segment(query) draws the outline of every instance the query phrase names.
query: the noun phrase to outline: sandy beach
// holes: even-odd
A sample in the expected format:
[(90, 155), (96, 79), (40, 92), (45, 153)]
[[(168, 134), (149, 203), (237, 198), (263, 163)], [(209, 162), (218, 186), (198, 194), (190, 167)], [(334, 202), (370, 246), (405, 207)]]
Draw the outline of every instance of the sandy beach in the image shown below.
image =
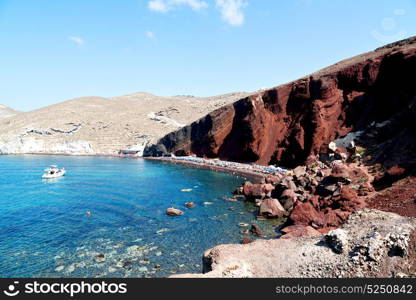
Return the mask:
[(187, 157), (144, 157), (144, 159), (164, 162), (185, 165), (193, 167), (209, 169), (213, 171), (219, 172), (223, 172), (232, 174), (236, 175), (240, 175), (248, 179), (255, 181), (261, 181), (265, 177), (270, 174), (279, 173), (285, 173), (287, 170), (278, 167), (274, 168), (270, 167), (232, 162), (217, 160), (185, 156)]

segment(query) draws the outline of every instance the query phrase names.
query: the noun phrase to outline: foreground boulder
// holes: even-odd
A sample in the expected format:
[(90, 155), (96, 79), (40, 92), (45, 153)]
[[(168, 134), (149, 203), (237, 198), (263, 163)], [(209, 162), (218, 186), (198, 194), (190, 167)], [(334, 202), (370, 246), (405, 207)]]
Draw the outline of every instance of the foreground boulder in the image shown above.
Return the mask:
[(268, 183), (253, 184), (250, 182), (245, 182), (243, 186), (243, 195), (246, 197), (250, 199), (261, 199), (265, 197), (270, 197), (271, 193), (274, 189), (275, 188), (272, 184)]
[(310, 226), (296, 225), (291, 225), (293, 226), (288, 226), (282, 229), (281, 231), (284, 235), (280, 238), (285, 239), (296, 237), (313, 236), (317, 236), (321, 235), (321, 233)]
[[(285, 173), (269, 175), (263, 179), (261, 183), (254, 184), (248, 181), (240, 188), (245, 199), (255, 203), (259, 208), (259, 217), (277, 217), (288, 216), (288, 221), (286, 225), (301, 225), (307, 228), (311, 227), (324, 233), (329, 231), (345, 222), (349, 215), (356, 210), (365, 207), (365, 197), (374, 192), (372, 184), (374, 177), (366, 166), (362, 165), (360, 159), (355, 162), (350, 162), (329, 159), (324, 162), (312, 157), (308, 159), (308, 165), (298, 167)], [(302, 231), (298, 231), (295, 235), (299, 235)]]
[(313, 277), (317, 278), (332, 277), (381, 277), (404, 276), (416, 276), (416, 250), (414, 246), (416, 241), (416, 222), (414, 218), (403, 217), (396, 214), (375, 210), (364, 209), (354, 212), (345, 224), (341, 227), (341, 231), (329, 233), (327, 237), (315, 236), (267, 240), (257, 240), (247, 245), (220, 245), (206, 251), (203, 258), (205, 274), (191, 274), (175, 275), (171, 277), (224, 277), (228, 278), (255, 277)]
[(282, 217), (286, 214), (285, 210), (277, 199), (273, 199), (269, 198), (268, 199), (264, 199), (261, 203), (260, 208), (260, 215), (267, 217)]

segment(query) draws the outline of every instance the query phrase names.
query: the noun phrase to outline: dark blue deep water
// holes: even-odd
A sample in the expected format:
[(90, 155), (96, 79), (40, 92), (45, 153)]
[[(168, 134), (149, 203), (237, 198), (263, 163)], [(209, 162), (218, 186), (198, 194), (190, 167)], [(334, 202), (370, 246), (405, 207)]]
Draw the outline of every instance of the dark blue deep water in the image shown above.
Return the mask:
[[(243, 236), (239, 223), (254, 223), (253, 206), (241, 202), (224, 201), (223, 197), (231, 196), (230, 192), (242, 183), (245, 178), (190, 167), (138, 159), (22, 155), (18, 156), (0, 156), (0, 277), (164, 277), (174, 273), (201, 272), (201, 256), (206, 249), (222, 243), (239, 243)], [(52, 163), (67, 169), (67, 176), (51, 181), (41, 179), (42, 170)], [(170, 205), (185, 210), (184, 216), (172, 217), (165, 215), (165, 211)], [(274, 232), (271, 224), (259, 222), (260, 227), (272, 236)], [(192, 201), (198, 204), (193, 209), (186, 209), (183, 204)], [(193, 189), (189, 192), (184, 192), (180, 189)], [(91, 215), (86, 214), (87, 209), (91, 211)]]

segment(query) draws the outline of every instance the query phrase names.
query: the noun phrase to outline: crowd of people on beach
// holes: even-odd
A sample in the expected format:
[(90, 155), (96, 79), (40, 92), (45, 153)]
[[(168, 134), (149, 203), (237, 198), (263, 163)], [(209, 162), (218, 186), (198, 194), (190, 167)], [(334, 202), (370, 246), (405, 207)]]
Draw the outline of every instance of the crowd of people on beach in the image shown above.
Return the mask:
[(219, 159), (207, 159), (198, 157), (190, 156), (177, 156), (173, 157), (166, 158), (178, 161), (182, 161), (199, 164), (207, 165), (211, 165), (216, 167), (227, 168), (237, 170), (253, 172), (261, 173), (265, 174), (286, 173), (287, 170), (273, 165), (265, 166), (253, 164), (249, 164), (234, 162), (218, 160)]

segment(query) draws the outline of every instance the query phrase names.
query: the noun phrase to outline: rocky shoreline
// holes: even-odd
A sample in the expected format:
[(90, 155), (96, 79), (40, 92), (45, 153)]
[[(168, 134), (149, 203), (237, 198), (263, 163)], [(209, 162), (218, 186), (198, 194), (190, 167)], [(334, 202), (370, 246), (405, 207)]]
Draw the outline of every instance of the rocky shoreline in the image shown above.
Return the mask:
[[(393, 167), (383, 173), (373, 166), (367, 166), (359, 154), (363, 151), (352, 140), (349, 147), (345, 148), (330, 144), (329, 154), (321, 159), (310, 159), (307, 164), (290, 170), (269, 166), (263, 166), (192, 157), (146, 157), (142, 159), (169, 163), (180, 164), (243, 176), (246, 180), (242, 186), (234, 191), (235, 200), (241, 199), (254, 203), (258, 208), (256, 219), (285, 218), (286, 222), (278, 228), (282, 234), (271, 240), (263, 240), (260, 228), (253, 223), (244, 236), (240, 245), (219, 245), (206, 251), (203, 258), (204, 274), (189, 274), (177, 275), (173, 277), (322, 277), (415, 276), (414, 258), (415, 254), (415, 219), (402, 217), (392, 213), (386, 214), (378, 209), (393, 211), (374, 203), (381, 194), (375, 191), (373, 185), (375, 181), (382, 181), (386, 178), (400, 179), (400, 167)], [(378, 260), (369, 258), (370, 245), (375, 237), (382, 253), (391, 253), (391, 247), (386, 246), (393, 234), (399, 235), (398, 239), (406, 242), (397, 258), (382, 254)], [(266, 267), (268, 260), (266, 252), (277, 259), (282, 259), (274, 248), (287, 252), (285, 270)], [(342, 260), (346, 264), (336, 264), (336, 269), (328, 262), (317, 260), (318, 255), (325, 247), (327, 255), (335, 260)], [(340, 256), (343, 240), (364, 244), (356, 246)], [(350, 226), (358, 226), (356, 219), (360, 220), (361, 227), (366, 233), (359, 236), (356, 229)], [(400, 225), (391, 224), (391, 228), (387, 228), (382, 220), (396, 220)], [(127, 155), (95, 155), (90, 156), (124, 157), (139, 158)], [(302, 266), (295, 262), (295, 255), (302, 255)], [(384, 236), (380, 238), (378, 228), (383, 227)], [(301, 254), (291, 248), (307, 249)], [(230, 268), (228, 262), (242, 262)], [(391, 273), (376, 273), (380, 268)], [(378, 210), (369, 210), (364, 207), (371, 207)], [(249, 250), (256, 254), (248, 255)], [(407, 265), (407, 271), (401, 267)]]
[(184, 274), (170, 276), (174, 278), (276, 278), (280, 277), (299, 278), (324, 278), (389, 277), (416, 277), (416, 252), (415, 248), (416, 236), (416, 222), (414, 218), (403, 217), (396, 214), (375, 210), (363, 209), (353, 213), (341, 228), (324, 235), (305, 236), (287, 239), (258, 240), (252, 243), (243, 245), (230, 244), (226, 245), (220, 245), (206, 251), (203, 256), (204, 274)]
[[(403, 277), (416, 276), (416, 238), (415, 216), (403, 217), (393, 213), (380, 211), (395, 211), (374, 203), (370, 206), (377, 210), (367, 210), (368, 204), (382, 194), (375, 189), (373, 185), (380, 181), (397, 180), (404, 171), (398, 166), (385, 170), (366, 164), (362, 158), (363, 149), (358, 147), (352, 139), (347, 148), (337, 147), (336, 143), (330, 143), (327, 155), (309, 160), (306, 164), (285, 172), (277, 172), (266, 175), (257, 183), (246, 181), (241, 187), (234, 191), (235, 195), (258, 206), (257, 219), (286, 218), (286, 222), (279, 229), (283, 235), (271, 240), (257, 240), (253, 242), (249, 235), (244, 238), (241, 245), (220, 245), (206, 251), (203, 256), (204, 274), (191, 274), (177, 275), (173, 277), (389, 277), (394, 276)], [(262, 233), (254, 223), (248, 233), (261, 238)], [(408, 203), (409, 208), (415, 204)], [(325, 258), (321, 259), (324, 252)]]
[[(68, 123), (45, 127), (27, 128), (21, 133), (21, 127), (7, 123), (11, 120), (25, 119), (26, 115), (10, 118), (3, 126), (18, 129), (25, 139), (0, 146), (0, 153), (27, 152), (67, 152), (71, 155), (94, 155), (102, 149), (126, 149), (126, 154), (137, 152), (144, 155), (146, 159), (185, 165), (244, 176), (250, 180), (234, 191), (233, 200), (242, 199), (256, 206), (255, 217), (259, 220), (285, 218), (285, 225), (277, 227), (276, 239), (251, 241), (254, 236), (261, 237), (262, 233), (256, 224), (246, 229), (242, 245), (218, 245), (204, 254), (204, 274), (186, 274), (181, 277), (412, 277), (416, 275), (416, 224), (416, 171), (415, 140), (416, 92), (412, 79), (416, 69), (416, 36), (347, 60), (295, 81), (267, 90), (263, 90), (227, 104), (223, 103), (186, 126), (177, 116), (176, 110), (169, 109), (169, 114), (175, 115), (174, 130), (166, 128), (166, 111), (152, 112), (139, 122), (134, 114), (127, 124), (114, 118), (114, 123), (95, 123), (95, 108), (91, 122), (80, 129), (80, 122), (72, 120)], [(155, 144), (137, 131), (146, 121), (151, 126), (157, 124), (163, 126), (156, 136), (160, 138)], [(72, 139), (62, 144), (54, 137), (54, 148), (48, 148), (36, 138), (40, 135), (45, 138), (70, 134)], [(127, 147), (127, 136), (137, 137), (140, 147), (140, 151)], [(104, 131), (107, 139), (96, 141), (98, 148), (82, 141), (101, 137)], [(182, 213), (169, 207), (167, 213), (173, 217)], [(275, 163), (291, 169), (287, 170), (269, 166)], [(118, 155), (113, 151), (115, 157), (135, 157), (134, 155)], [(93, 99), (78, 102), (89, 104)], [(120, 143), (115, 143), (116, 135)]]

